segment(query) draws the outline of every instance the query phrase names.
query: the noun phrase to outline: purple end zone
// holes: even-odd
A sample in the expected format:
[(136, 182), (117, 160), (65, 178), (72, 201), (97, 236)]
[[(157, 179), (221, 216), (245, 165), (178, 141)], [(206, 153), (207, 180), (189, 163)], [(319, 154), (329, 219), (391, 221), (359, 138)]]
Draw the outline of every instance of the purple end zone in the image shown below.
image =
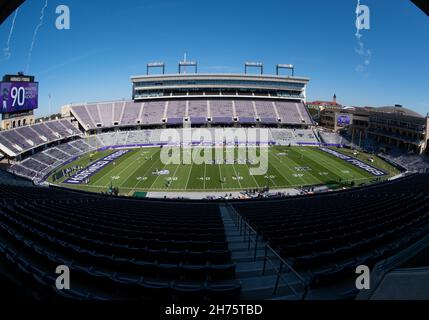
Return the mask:
[(330, 154), (351, 164), (373, 175), (378, 177), (387, 175), (386, 174), (386, 173), (376, 168), (357, 159), (349, 156), (337, 151), (331, 149), (325, 148), (319, 148), (320, 150)]
[(95, 174), (112, 162), (118, 159), (129, 152), (131, 150), (118, 150), (112, 154), (101, 159), (92, 164), (86, 168), (80, 171), (74, 175), (63, 182), (63, 183), (76, 185), (81, 184), (87, 179)]

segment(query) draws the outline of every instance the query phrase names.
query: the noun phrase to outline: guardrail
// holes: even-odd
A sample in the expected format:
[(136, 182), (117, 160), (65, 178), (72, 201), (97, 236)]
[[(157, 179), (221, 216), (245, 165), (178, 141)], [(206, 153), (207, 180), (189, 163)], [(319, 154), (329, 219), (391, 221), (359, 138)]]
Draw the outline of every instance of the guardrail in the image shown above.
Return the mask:
[[(305, 299), (308, 289), (308, 282), (286, 261), (269, 245), (265, 243), (261, 235), (229, 204), (228, 208), (231, 215), (231, 218), (239, 230), (240, 234), (248, 244), (248, 251), (253, 250), (253, 258), (256, 262), (258, 249), (263, 247), (264, 251), (262, 275), (265, 275), (269, 264), (276, 275), (276, 280), (273, 289), (273, 295), (277, 294), (280, 283), (283, 282), (292, 292), (298, 299)], [(295, 280), (293, 284), (297, 282), (302, 287), (302, 291), (298, 292), (290, 282), (290, 278), (291, 274)]]

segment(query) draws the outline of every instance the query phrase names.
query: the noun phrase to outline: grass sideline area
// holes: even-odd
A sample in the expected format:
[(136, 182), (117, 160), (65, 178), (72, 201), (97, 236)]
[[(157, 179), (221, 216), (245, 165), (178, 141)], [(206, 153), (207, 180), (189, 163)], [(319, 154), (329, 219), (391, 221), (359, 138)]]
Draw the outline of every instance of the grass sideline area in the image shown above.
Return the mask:
[[(94, 192), (108, 192), (111, 187), (117, 188), (120, 194), (131, 196), (140, 193), (160, 191), (188, 192), (193, 191), (241, 191), (251, 189), (268, 187), (272, 189), (296, 188), (315, 185), (327, 185), (340, 187), (347, 186), (358, 186), (371, 183), (380, 179), (386, 179), (399, 173), (397, 169), (378, 157), (362, 153), (353, 156), (353, 150), (332, 148), (362, 161), (384, 171), (388, 174), (380, 178), (374, 176), (362, 169), (320, 150), (316, 147), (298, 147), (277, 146), (269, 148), (268, 172), (264, 175), (251, 175), (248, 169), (254, 165), (249, 163), (186, 165), (178, 165), (174, 164), (164, 165), (160, 158), (161, 148), (157, 147), (132, 149), (127, 153), (91, 176), (89, 184), (73, 185), (64, 183), (66, 177), (54, 181), (52, 174), (47, 181), (62, 187)], [(106, 150), (85, 155), (61, 168), (56, 173), (76, 165), (85, 168), (97, 161), (115, 152), (115, 150)], [(225, 159), (228, 152), (233, 152), (238, 160), (238, 147), (232, 147), (223, 149)], [(180, 150), (182, 154), (191, 150), (185, 148)], [(373, 157), (373, 162), (369, 161), (369, 157)]]

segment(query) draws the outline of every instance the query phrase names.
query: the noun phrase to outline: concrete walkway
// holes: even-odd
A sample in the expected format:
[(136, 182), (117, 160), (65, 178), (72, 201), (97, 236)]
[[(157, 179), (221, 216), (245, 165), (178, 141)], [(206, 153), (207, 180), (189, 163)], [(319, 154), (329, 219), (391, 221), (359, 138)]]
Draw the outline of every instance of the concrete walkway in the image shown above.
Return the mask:
[[(160, 192), (148, 192), (147, 195), (148, 198), (176, 198), (195, 199), (197, 200), (202, 199), (213, 198), (217, 199), (223, 197), (233, 195), (230, 197), (236, 199), (244, 195), (239, 191), (232, 191), (212, 192), (208, 191), (202, 192), (187, 192), (165, 191)], [(271, 190), (270, 193), (273, 194), (279, 192), (290, 195), (290, 196), (299, 195), (300, 191), (296, 189), (281, 189), (277, 190)]]

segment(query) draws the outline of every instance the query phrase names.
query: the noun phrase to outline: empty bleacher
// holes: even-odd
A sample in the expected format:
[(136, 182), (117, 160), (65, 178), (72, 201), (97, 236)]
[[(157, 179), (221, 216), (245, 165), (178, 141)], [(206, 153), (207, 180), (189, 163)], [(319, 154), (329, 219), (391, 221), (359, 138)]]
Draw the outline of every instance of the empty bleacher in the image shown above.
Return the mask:
[(241, 123), (253, 123), (256, 121), (256, 117), (254, 108), (253, 101), (249, 100), (238, 100), (234, 102), (236, 115)]
[(154, 102), (149, 102), (145, 103), (144, 108), (143, 115), (142, 124), (148, 124), (146, 125), (153, 124), (161, 124), (165, 109), (166, 103), (165, 101), (152, 101)]
[(233, 121), (234, 114), (233, 109), (233, 105), (231, 100), (211, 100), (210, 102), (209, 100), (210, 108), (210, 112), (212, 120), (212, 123), (219, 124), (231, 124)]
[(205, 124), (210, 116), (213, 124), (229, 124), (233, 122), (233, 118), (237, 116), (237, 121), (244, 124), (249, 123), (255, 123), (258, 116), (260, 123), (273, 125), (279, 123), (295, 125), (312, 125), (312, 121), (303, 103), (258, 99), (252, 100), (212, 99), (207, 100), (179, 99), (152, 101), (141, 103), (130, 101), (71, 106), (72, 113), (85, 129), (107, 128), (116, 126), (149, 125), (160, 125), (165, 117), (166, 123), (174, 125), (182, 124), (185, 117), (189, 117), (191, 122), (195, 124)]
[(299, 103), (282, 101), (276, 101), (275, 103), (277, 111), (283, 123), (298, 124), (312, 124), (311, 119), (303, 103)]
[(293, 146), (306, 145), (318, 145), (319, 141), (313, 130), (309, 129), (304, 130), (292, 129), (271, 129), (271, 134), (272, 132), (273, 139), (277, 145), (289, 145)]
[[(172, 299), (176, 301), (203, 301), (229, 297), (239, 298), (241, 290), (219, 209), (223, 204), (208, 202), (132, 200), (16, 184), (0, 185), (0, 265), (14, 271), (16, 279), (22, 279), (45, 294), (59, 295), (79, 299)], [(356, 266), (364, 264), (371, 268), (379, 262), (400, 252), (427, 235), (429, 228), (429, 195), (428, 174), (410, 176), (386, 183), (344, 192), (275, 200), (234, 201), (231, 205), (283, 259), (308, 281), (309, 291), (306, 298), (316, 297), (313, 293), (326, 287), (331, 293), (334, 284), (346, 282), (344, 298), (351, 298), (357, 293), (354, 284)], [(55, 290), (56, 269), (57, 265), (67, 265), (71, 271), (71, 289), (61, 293)], [(255, 277), (255, 293), (260, 285)]]
[(273, 124), (277, 123), (278, 121), (278, 117), (274, 108), (274, 104), (272, 101), (256, 100), (255, 103), (256, 109), (259, 117), (262, 123)]
[(207, 107), (208, 103), (207, 100), (190, 100), (189, 103), (188, 112), (188, 116), (190, 119), (191, 123), (198, 124), (205, 124), (207, 121), (208, 116), (207, 112), (208, 108)]
[(171, 120), (177, 120), (180, 122), (178, 123), (183, 122), (183, 119), (186, 115), (186, 111), (187, 101), (183, 100), (172, 100), (168, 102), (168, 110), (167, 117), (169, 120), (169, 124)]
[(45, 291), (60, 294), (54, 289), (57, 265), (66, 265), (70, 268), (72, 276), (71, 290), (62, 293), (68, 297), (82, 299), (173, 299), (179, 301), (197, 297), (201, 300), (230, 297), (237, 298), (240, 294), (240, 284), (235, 278), (235, 266), (231, 261), (231, 253), (226, 242), (222, 220), (216, 204), (184, 204), (170, 203), (113, 199), (58, 190), (22, 187), (0, 187), (3, 196), (0, 202), (0, 263), (14, 266), (19, 278), (27, 277)]
[(13, 157), (49, 143), (77, 136), (78, 136), (82, 133), (72, 125), (68, 119), (62, 119), (42, 123), (31, 126), (27, 126), (0, 132), (0, 149), (6, 154)]
[[(141, 109), (142, 105), (141, 103), (127, 102), (126, 103), (124, 107), (124, 111), (122, 119), (121, 124), (127, 126), (133, 126), (137, 124), (137, 120), (139, 116)], [(102, 111), (99, 112), (104, 112), (104, 110)]]
[[(52, 171), (64, 163), (91, 151), (103, 146), (98, 138), (104, 139), (105, 135), (100, 135), (100, 137), (91, 137), (86, 139), (76, 140), (63, 144), (55, 146), (38, 153), (36, 153), (32, 156), (22, 161), (11, 166), (9, 171), (17, 175), (31, 179), (40, 182)], [(116, 137), (116, 132), (115, 135), (109, 134), (109, 138), (113, 140), (112, 137)]]
[(411, 176), (398, 181), (346, 192), (293, 199), (261, 202), (247, 202), (234, 204), (235, 209), (295, 270), (307, 275), (311, 289), (346, 279), (354, 279), (354, 271), (358, 265), (366, 265), (371, 268), (378, 262), (401, 251), (428, 233), (429, 211), (429, 174)]

